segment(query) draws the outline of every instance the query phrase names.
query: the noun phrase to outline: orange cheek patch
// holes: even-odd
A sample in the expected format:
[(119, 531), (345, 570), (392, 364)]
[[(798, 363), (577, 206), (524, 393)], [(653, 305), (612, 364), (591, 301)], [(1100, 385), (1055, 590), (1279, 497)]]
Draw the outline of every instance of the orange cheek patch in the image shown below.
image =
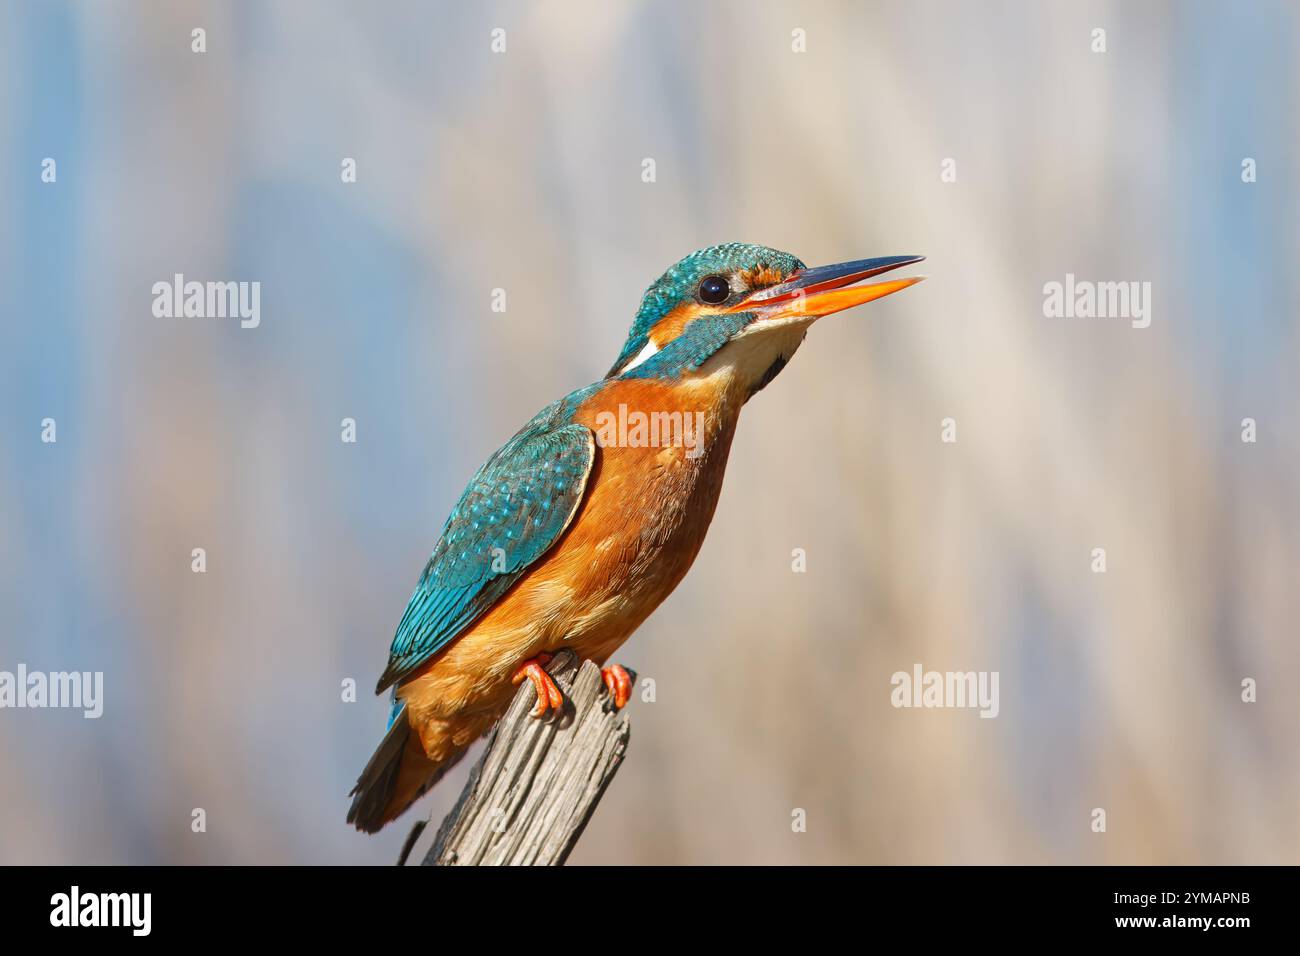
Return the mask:
[(681, 335), (686, 325), (702, 314), (703, 308), (700, 304), (693, 302), (686, 302), (672, 309), (650, 329), (650, 337), (656, 347), (661, 349)]
[[(701, 315), (729, 311), (740, 311), (745, 303), (733, 306), (719, 305), (704, 305), (695, 301), (686, 301), (665, 314), (649, 331), (649, 336), (656, 348), (661, 349), (681, 335), (686, 326)], [(781, 270), (765, 265), (737, 273), (747, 289), (756, 290), (785, 281), (786, 276)]]

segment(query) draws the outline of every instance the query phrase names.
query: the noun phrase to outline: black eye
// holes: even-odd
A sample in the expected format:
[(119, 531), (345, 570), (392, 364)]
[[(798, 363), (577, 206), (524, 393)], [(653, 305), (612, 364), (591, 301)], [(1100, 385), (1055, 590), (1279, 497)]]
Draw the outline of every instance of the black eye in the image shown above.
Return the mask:
[(731, 291), (726, 279), (720, 276), (712, 275), (702, 280), (699, 287), (699, 297), (704, 303), (717, 304), (724, 302), (729, 296)]

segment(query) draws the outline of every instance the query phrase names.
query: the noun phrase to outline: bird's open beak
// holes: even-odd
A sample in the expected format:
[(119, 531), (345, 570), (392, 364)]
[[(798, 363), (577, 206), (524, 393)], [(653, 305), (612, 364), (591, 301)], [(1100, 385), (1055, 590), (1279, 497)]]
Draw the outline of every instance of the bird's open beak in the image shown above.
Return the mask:
[(782, 283), (759, 290), (734, 307), (732, 311), (757, 311), (761, 319), (754, 325), (784, 324), (788, 320), (814, 319), (860, 305), (904, 289), (922, 280), (923, 276), (911, 277), (858, 285), (861, 281), (923, 260), (924, 256), (911, 255), (867, 259), (798, 270)]

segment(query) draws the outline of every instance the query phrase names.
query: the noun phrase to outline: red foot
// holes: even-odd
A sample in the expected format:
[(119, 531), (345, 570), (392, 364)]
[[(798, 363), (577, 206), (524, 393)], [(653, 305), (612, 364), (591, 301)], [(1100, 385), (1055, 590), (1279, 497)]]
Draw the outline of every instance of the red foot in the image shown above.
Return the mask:
[(630, 699), (633, 689), (633, 677), (622, 665), (614, 664), (602, 668), (602, 677), (612, 699), (615, 709), (620, 709), (626, 705)]
[(542, 717), (549, 709), (562, 710), (564, 699), (562, 693), (544, 667), (552, 658), (551, 654), (542, 653), (522, 664), (513, 675), (512, 683), (518, 685), (526, 678), (532, 681), (537, 697), (537, 702), (530, 715), (534, 717)]

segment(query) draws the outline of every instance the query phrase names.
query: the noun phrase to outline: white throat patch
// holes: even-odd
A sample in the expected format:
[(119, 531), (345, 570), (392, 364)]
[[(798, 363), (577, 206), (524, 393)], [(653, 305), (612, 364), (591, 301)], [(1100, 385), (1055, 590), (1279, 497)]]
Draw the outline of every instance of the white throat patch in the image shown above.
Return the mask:
[(620, 374), (625, 373), (637, 367), (642, 364), (660, 351), (652, 338), (648, 337), (646, 344), (642, 349), (621, 372)]

